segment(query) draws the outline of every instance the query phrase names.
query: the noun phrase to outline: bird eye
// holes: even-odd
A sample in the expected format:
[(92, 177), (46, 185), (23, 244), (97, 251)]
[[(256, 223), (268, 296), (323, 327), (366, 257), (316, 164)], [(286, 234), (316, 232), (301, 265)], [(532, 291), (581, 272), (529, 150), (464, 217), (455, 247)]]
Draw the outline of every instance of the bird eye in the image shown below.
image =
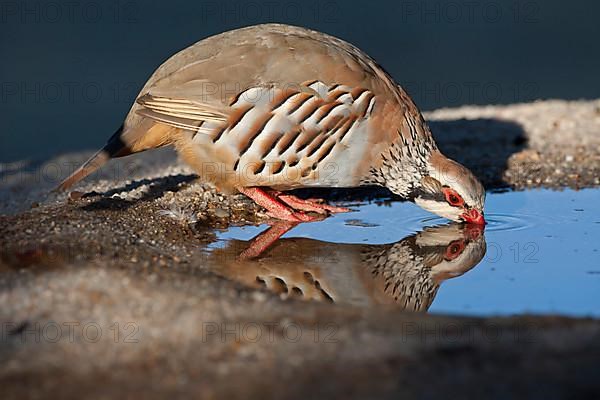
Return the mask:
[(448, 261), (450, 261), (454, 259), (460, 255), (464, 250), (465, 246), (466, 246), (464, 241), (460, 240), (451, 243), (446, 249), (446, 253), (444, 258)]
[(444, 192), (446, 199), (447, 202), (451, 205), (457, 207), (463, 206), (464, 205), (464, 201), (460, 195), (453, 190), (451, 189), (445, 189)]

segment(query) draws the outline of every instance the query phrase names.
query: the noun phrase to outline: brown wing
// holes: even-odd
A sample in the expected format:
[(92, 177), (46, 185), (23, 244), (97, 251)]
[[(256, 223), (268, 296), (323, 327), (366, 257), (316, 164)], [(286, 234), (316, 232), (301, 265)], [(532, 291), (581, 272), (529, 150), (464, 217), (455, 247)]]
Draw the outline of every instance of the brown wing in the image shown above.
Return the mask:
[[(174, 55), (157, 69), (140, 92), (140, 96), (147, 94), (160, 97), (169, 97), (194, 101), (220, 110), (227, 107), (235, 96), (249, 88), (261, 86), (275, 86), (281, 88), (298, 88), (299, 83), (319, 80), (327, 85), (338, 83), (354, 88), (365, 88), (378, 97), (380, 102), (392, 101), (396, 104), (402, 103), (398, 88), (389, 75), (362, 51), (340, 39), (318, 32), (296, 27), (277, 24), (266, 24), (235, 30), (204, 39)], [(143, 118), (138, 112), (142, 107), (138, 103), (132, 109), (125, 122), (125, 129), (138, 124)]]
[(265, 186), (288, 188), (298, 186), (333, 185), (323, 180), (323, 165), (328, 161), (339, 163), (352, 135), (365, 135), (364, 128), (375, 105), (375, 97), (369, 90), (336, 84), (328, 86), (319, 81), (300, 83), (293, 88), (266, 87), (262, 86), (249, 88), (232, 97), (227, 108), (228, 115), (226, 120), (215, 113), (212, 107), (203, 108), (200, 103), (171, 97), (157, 98), (151, 95), (144, 95), (139, 102), (144, 107), (140, 112), (160, 123), (193, 130), (195, 135), (192, 139), (194, 150), (198, 153), (214, 147), (212, 154), (229, 154), (220, 160), (206, 155), (198, 156), (206, 162), (222, 162), (233, 172), (231, 179), (238, 181), (232, 186)]

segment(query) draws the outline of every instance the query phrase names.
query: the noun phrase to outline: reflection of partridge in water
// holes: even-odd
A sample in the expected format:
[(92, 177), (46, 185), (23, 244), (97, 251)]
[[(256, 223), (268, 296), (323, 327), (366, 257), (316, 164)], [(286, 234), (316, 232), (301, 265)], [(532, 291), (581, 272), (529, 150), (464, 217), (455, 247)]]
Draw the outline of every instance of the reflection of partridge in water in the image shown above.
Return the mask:
[(429, 228), (413, 236), (408, 237), (397, 243), (381, 248), (383, 246), (370, 246), (364, 250), (364, 264), (371, 273), (373, 278), (377, 283), (382, 303), (394, 302), (410, 310), (421, 311), (427, 310), (433, 301), (440, 284), (445, 280), (462, 275), (480, 262), (486, 252), (486, 242), (480, 229), (466, 226), (454, 225)]
[(249, 246), (247, 242), (231, 241), (226, 248), (215, 250), (211, 256), (211, 268), (218, 274), (249, 286), (264, 287), (283, 296), (359, 305), (394, 304), (411, 311), (426, 311), (432, 303), (439, 286), (444, 280), (459, 276), (474, 267), (484, 256), (486, 249), (482, 228), (454, 224), (430, 228), (392, 244), (379, 245), (339, 244), (300, 238), (283, 239), (276, 242), (259, 258), (252, 260), (240, 260), (236, 257)]

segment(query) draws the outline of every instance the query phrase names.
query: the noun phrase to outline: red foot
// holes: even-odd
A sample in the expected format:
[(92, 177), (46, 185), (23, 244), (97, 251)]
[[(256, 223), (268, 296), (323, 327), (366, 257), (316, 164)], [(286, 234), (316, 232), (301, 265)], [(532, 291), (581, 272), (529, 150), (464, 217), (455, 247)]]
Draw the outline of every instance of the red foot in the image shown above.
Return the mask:
[(265, 231), (261, 233), (252, 240), (250, 246), (238, 255), (238, 260), (247, 260), (255, 258), (259, 256), (283, 235), (297, 225), (299, 222), (282, 221), (278, 221)]
[(240, 187), (238, 190), (255, 201), (256, 203), (268, 210), (267, 214), (272, 217), (278, 219), (293, 222), (309, 222), (318, 221), (323, 219), (323, 215), (315, 216), (311, 216), (299, 211), (295, 211), (291, 208), (260, 188), (255, 187), (249, 188)]
[(310, 212), (315, 212), (320, 214), (335, 213), (339, 213), (350, 212), (351, 210), (347, 208), (343, 207), (337, 207), (328, 205), (324, 203), (322, 199), (302, 199), (292, 195), (285, 194), (281, 194), (276, 197), (291, 207), (297, 210), (305, 211)]
[(323, 220), (324, 216), (320, 214), (312, 216), (300, 211), (291, 211), (291, 215), (276, 213), (269, 211), (265, 214), (272, 218), (292, 222), (314, 222)]

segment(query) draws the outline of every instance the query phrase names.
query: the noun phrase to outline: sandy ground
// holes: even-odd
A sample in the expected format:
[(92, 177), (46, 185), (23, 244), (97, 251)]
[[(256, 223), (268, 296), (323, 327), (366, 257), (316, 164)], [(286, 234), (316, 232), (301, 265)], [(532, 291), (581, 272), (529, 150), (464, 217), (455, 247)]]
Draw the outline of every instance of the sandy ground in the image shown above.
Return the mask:
[[(464, 318), (405, 313), (391, 308), (363, 309), (337, 305), (281, 300), (276, 294), (243, 288), (206, 271), (204, 245), (214, 239), (214, 229), (233, 224), (259, 223), (267, 218), (243, 196), (223, 196), (195, 181), (192, 173), (167, 149), (115, 161), (68, 194), (47, 194), (51, 188), (89, 154), (67, 154), (39, 164), (21, 162), (0, 166), (0, 191), (0, 285), (0, 392), (3, 398), (44, 397), (48, 393), (69, 397), (107, 398), (119, 394), (153, 397), (193, 395), (209, 398), (227, 396), (231, 398), (390, 397), (428, 398), (450, 393), (455, 396), (485, 398), (527, 397), (545, 399), (599, 395), (597, 372), (600, 365), (600, 321), (544, 317), (492, 318)], [(600, 101), (573, 102), (549, 101), (498, 107), (468, 107), (436, 111), (426, 115), (440, 146), (446, 153), (473, 168), (489, 189), (541, 187), (591, 187), (600, 185)], [(332, 200), (355, 201), (389, 196), (385, 192), (368, 189), (319, 193)]]

